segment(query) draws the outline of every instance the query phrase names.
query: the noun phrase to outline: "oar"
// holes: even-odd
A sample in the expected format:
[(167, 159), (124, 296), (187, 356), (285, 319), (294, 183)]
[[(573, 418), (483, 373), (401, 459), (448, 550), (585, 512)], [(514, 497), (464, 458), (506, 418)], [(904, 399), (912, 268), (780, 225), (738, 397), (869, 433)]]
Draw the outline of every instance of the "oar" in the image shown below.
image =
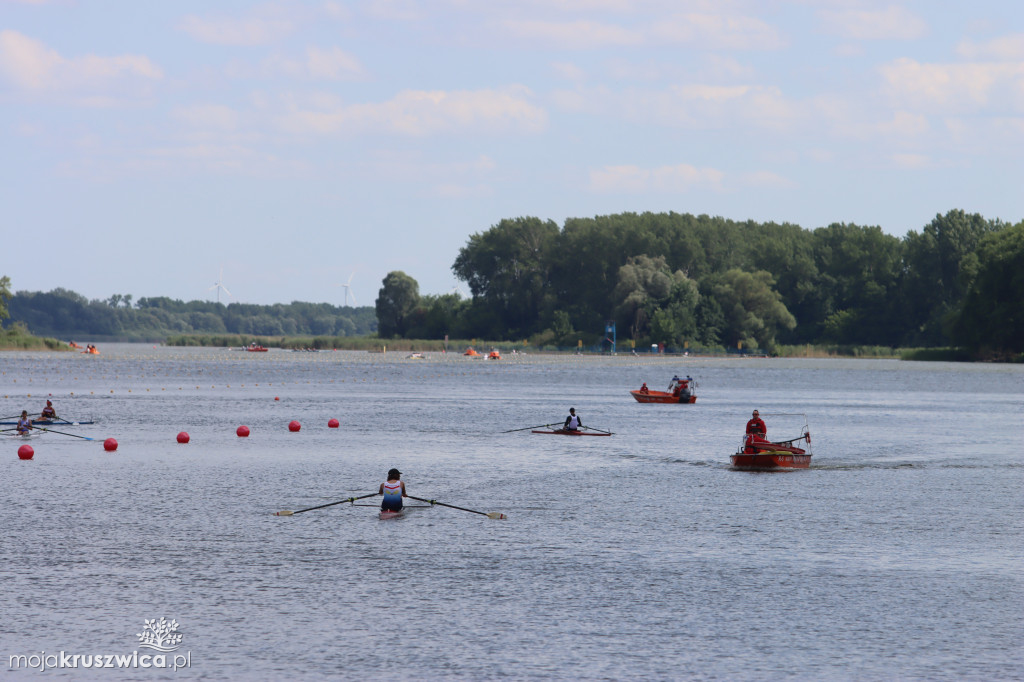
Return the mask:
[(281, 516), (289, 516), (327, 507), (348, 502), (353, 502), (357, 500), (363, 499), (375, 496), (381, 493), (377, 492), (357, 497), (353, 497), (335, 502), (295, 511), (284, 510), (273, 513), (274, 515)]
[(505, 514), (498, 512), (493, 512), (487, 513), (469, 509), (433, 500), (415, 497), (413, 496), (407, 496), (411, 499), (428, 503), (431, 505), (438, 505), (469, 512), (486, 516), (492, 519), (508, 519)]
[(20, 415), (16, 415), (8, 417), (4, 417), (0, 418), (0, 420), (20, 419), (21, 415), (19, 414)]
[(543, 425), (539, 425), (510, 430), (501, 432), (502, 433), (507, 433), (519, 431), (544, 427), (550, 427), (556, 424), (545, 424)]
[(613, 432), (607, 431), (606, 431), (592, 427), (584, 426), (580, 427), (584, 429), (593, 430), (602, 433), (613, 435)]
[(46, 428), (33, 426), (32, 428), (36, 430), (40, 430), (46, 432), (50, 432), (74, 437), (83, 439), (89, 441), (93, 441), (97, 439), (64, 432), (56, 431)]
[(80, 424), (76, 421), (69, 421), (63, 418), (55, 416), (53, 419), (58, 420), (68, 425), (78, 425)]

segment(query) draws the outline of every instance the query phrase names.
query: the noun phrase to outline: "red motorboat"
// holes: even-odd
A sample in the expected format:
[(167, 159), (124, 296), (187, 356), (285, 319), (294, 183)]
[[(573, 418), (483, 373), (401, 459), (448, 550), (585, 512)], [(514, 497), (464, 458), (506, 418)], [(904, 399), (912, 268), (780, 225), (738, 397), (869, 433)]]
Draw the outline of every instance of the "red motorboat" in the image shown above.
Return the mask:
[(649, 390), (645, 382), (639, 390), (631, 390), (630, 394), (640, 403), (691, 404), (696, 402), (696, 396), (693, 390), (696, 386), (696, 382), (691, 377), (681, 378), (675, 375), (669, 385), (667, 391)]
[[(730, 457), (732, 466), (739, 469), (752, 470), (767, 470), (809, 468), (812, 456), (810, 450), (811, 438), (805, 418), (801, 435), (792, 439), (776, 441), (768, 441), (755, 434), (746, 435), (738, 451)], [(767, 414), (763, 416), (804, 416), (802, 415)], [(806, 450), (794, 444), (801, 441), (807, 446)]]

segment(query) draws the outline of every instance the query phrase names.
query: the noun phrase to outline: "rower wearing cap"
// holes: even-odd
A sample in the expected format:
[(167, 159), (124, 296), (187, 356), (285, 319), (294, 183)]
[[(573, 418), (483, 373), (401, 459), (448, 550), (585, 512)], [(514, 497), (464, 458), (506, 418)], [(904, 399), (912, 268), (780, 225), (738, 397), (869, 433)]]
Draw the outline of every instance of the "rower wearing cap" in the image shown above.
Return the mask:
[(403, 498), (407, 496), (406, 488), (404, 482), (400, 480), (401, 472), (396, 468), (391, 468), (387, 475), (388, 480), (380, 485), (379, 492), (383, 497), (380, 510), (397, 512), (403, 508)]
[(41, 411), (40, 416), (40, 420), (49, 420), (54, 419), (57, 417), (55, 409), (52, 405), (52, 401), (48, 400), (46, 402), (46, 407)]
[(569, 408), (569, 415), (566, 419), (563, 428), (566, 431), (578, 431), (582, 426), (581, 420), (579, 416), (577, 416), (574, 408)]

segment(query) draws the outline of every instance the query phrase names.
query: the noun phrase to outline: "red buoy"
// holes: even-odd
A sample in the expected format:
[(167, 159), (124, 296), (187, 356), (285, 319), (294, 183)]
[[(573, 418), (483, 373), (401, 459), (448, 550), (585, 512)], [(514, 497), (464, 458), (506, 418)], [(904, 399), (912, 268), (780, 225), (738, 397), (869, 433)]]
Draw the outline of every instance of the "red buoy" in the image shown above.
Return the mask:
[(300, 430), (301, 426), (299, 422), (293, 419), (288, 426), (289, 431), (293, 432), (297, 432)]
[(20, 446), (17, 452), (19, 459), (24, 460), (31, 460), (34, 455), (34, 450), (29, 444), (25, 444)]
[(275, 396), (274, 400), (277, 401), (279, 401), (279, 397)]
[(340, 424), (339, 420), (335, 418), (333, 418), (329, 420), (328, 425), (329, 428), (338, 428)]
[(113, 438), (107, 438), (103, 444), (105, 451), (110, 452), (116, 451), (118, 447), (118, 442)]
[(187, 432), (183, 431), (178, 433), (176, 438), (178, 443), (184, 444), (190, 442), (190, 436)]
[(240, 425), (236, 430), (237, 437), (248, 437), (250, 433), (249, 427), (244, 425)]

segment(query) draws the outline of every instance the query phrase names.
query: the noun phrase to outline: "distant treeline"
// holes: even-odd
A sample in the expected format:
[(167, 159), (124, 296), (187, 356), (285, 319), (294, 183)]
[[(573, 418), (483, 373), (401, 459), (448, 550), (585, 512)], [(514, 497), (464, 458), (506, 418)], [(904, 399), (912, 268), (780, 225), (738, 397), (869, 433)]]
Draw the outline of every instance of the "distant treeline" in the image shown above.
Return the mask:
[(419, 297), (417, 281), (401, 271), (388, 273), (375, 305), (382, 338), (480, 337), (530, 340), (533, 345), (608, 345), (608, 321), (615, 322), (618, 344), (664, 344), (669, 350), (686, 347), (775, 349), (781, 344), (799, 344), (898, 347), (962, 347), (973, 357), (1012, 359), (1024, 352), (1024, 222), (1012, 225), (955, 209), (901, 238), (885, 234), (880, 228), (838, 223), (811, 230), (791, 224), (737, 222), (718, 217), (671, 213), (625, 214), (566, 220), (564, 227), (533, 217), (507, 219), (470, 238), (453, 263), (453, 272), (471, 288), (471, 300), (452, 295)]
[(211, 302), (195, 300), (187, 302), (165, 297), (141, 298), (133, 303), (131, 295), (115, 295), (105, 300), (89, 300), (77, 293), (59, 288), (46, 293), (17, 291), (7, 303), (10, 320), (21, 323), (34, 334), (70, 340), (80, 339), (103, 340), (162, 340), (172, 335), (193, 334), (267, 336), (298, 335), (343, 337), (372, 335), (376, 332), (377, 324), (373, 307), (339, 307), (324, 303), (301, 303), (262, 305)]

